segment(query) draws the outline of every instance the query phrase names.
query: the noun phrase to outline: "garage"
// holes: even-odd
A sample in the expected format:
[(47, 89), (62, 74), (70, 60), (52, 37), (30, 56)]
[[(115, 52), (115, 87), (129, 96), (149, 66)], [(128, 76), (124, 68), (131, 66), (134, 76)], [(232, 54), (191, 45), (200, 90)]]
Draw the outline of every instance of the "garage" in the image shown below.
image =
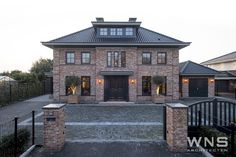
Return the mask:
[(189, 97), (208, 97), (208, 78), (189, 78)]
[(219, 74), (219, 72), (215, 70), (204, 66), (197, 63), (195, 63), (191, 61), (187, 61), (187, 62), (180, 63), (180, 69), (179, 67), (180, 73), (180, 97), (184, 98), (193, 97), (214, 97), (215, 95), (215, 75)]

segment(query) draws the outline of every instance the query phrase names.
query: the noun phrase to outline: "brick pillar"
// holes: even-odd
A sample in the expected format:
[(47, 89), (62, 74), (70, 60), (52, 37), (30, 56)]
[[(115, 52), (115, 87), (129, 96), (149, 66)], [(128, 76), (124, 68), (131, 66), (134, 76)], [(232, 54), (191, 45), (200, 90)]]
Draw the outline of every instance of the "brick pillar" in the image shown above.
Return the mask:
[(65, 131), (64, 108), (65, 104), (50, 104), (43, 107), (44, 115), (44, 149), (47, 150), (57, 151), (61, 149), (64, 145), (65, 139)]
[(187, 151), (187, 110), (187, 106), (184, 105), (179, 103), (167, 103), (166, 114), (166, 136), (167, 144), (168, 144), (171, 151), (178, 152), (183, 152)]

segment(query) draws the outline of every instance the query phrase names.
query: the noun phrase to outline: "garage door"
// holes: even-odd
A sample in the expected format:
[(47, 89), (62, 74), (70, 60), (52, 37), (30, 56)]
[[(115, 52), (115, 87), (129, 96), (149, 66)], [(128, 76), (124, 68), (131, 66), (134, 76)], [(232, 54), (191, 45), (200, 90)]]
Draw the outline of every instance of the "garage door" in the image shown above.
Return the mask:
[(189, 80), (189, 97), (208, 97), (208, 78), (192, 78), (190, 79)]

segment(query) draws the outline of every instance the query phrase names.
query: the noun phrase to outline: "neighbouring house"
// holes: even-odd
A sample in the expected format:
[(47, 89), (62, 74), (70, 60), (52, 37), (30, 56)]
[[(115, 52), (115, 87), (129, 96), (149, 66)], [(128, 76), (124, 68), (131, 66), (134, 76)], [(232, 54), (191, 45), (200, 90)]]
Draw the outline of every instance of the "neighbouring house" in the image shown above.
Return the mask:
[(215, 95), (215, 76), (220, 73), (219, 72), (215, 70), (204, 66), (193, 62), (192, 61), (188, 61), (180, 63), (180, 97), (184, 98), (191, 97), (214, 97)]
[(179, 50), (190, 45), (190, 43), (181, 41), (142, 27), (140, 22), (136, 21), (136, 18), (130, 18), (129, 21), (122, 22), (116, 21), (106, 21), (102, 18), (97, 18), (97, 20), (92, 22), (92, 26), (83, 30), (46, 42), (42, 42), (43, 45), (53, 49), (53, 95), (55, 100), (60, 101), (66, 101), (68, 93), (68, 88), (65, 83), (65, 78), (69, 76), (78, 76), (82, 79), (79, 91), (79, 95), (81, 95), (81, 102), (90, 102), (117, 101), (146, 102), (152, 100), (152, 95), (156, 94), (155, 87), (152, 82), (152, 77), (156, 75), (163, 76), (165, 80), (161, 87), (160, 91), (166, 101), (179, 99)]
[(16, 83), (17, 81), (12, 78), (8, 76), (0, 76), (0, 83)]
[(220, 73), (215, 77), (216, 83), (216, 94), (220, 96), (232, 97), (233, 98), (235, 97), (236, 87), (236, 50), (235, 52), (229, 53), (219, 57), (211, 59), (207, 61), (201, 63), (201, 64), (209, 67), (219, 71)]

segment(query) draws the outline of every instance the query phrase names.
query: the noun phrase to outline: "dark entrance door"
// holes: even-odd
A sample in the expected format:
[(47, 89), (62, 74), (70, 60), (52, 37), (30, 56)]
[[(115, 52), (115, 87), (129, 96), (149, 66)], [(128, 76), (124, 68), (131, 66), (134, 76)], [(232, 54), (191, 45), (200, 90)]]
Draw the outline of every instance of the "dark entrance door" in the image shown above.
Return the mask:
[(190, 79), (189, 80), (189, 97), (208, 97), (208, 78), (192, 78)]
[(128, 76), (105, 76), (104, 89), (104, 101), (128, 101)]

